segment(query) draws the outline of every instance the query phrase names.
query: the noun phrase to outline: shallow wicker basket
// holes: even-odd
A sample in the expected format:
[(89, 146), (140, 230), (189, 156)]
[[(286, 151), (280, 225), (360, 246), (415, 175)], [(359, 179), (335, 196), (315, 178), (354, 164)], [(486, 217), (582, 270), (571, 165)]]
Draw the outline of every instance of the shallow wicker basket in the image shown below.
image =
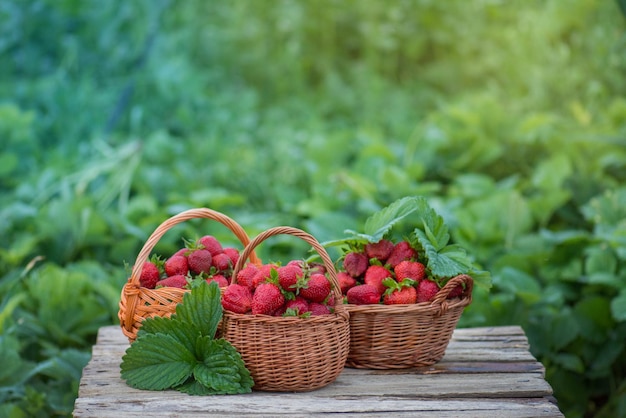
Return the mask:
[(240, 353), (255, 382), (254, 390), (296, 392), (311, 391), (325, 386), (334, 381), (344, 368), (349, 349), (349, 315), (342, 300), (336, 272), (333, 263), (325, 250), (314, 237), (299, 229), (279, 226), (262, 232), (250, 242), (242, 252), (240, 258), (233, 271), (233, 278), (243, 267), (246, 259), (253, 249), (268, 238), (280, 234), (292, 235), (309, 243), (321, 257), (327, 270), (327, 275), (332, 284), (335, 303), (334, 313), (306, 318), (290, 317), (277, 317), (265, 315), (239, 314), (225, 310), (222, 322), (222, 334)]
[[(189, 209), (171, 217), (158, 226), (147, 240), (136, 258), (130, 277), (122, 289), (118, 315), (123, 332), (128, 338), (131, 343), (136, 339), (136, 335), (142, 321), (148, 317), (161, 316), (169, 316), (175, 312), (176, 305), (181, 302), (184, 294), (190, 290), (169, 287), (164, 287), (157, 289), (149, 289), (140, 286), (140, 277), (144, 262), (148, 260), (150, 253), (163, 235), (174, 226), (185, 221), (198, 218), (205, 218), (214, 220), (224, 225), (232, 231), (244, 246), (250, 242), (250, 238), (239, 224), (229, 217), (219, 212), (206, 208)], [(251, 254), (247, 255), (254, 264), (262, 264), (253, 251)]]
[[(351, 337), (350, 352), (346, 363), (346, 367), (374, 369), (393, 369), (429, 366), (439, 361), (444, 355), (452, 334), (465, 307), (471, 303), (472, 297), (473, 279), (467, 275), (460, 275), (453, 278), (440, 290), (432, 301), (409, 305), (346, 305), (350, 315), (350, 333)], [(459, 284), (464, 284), (464, 291), (459, 297), (447, 299), (450, 292)]]

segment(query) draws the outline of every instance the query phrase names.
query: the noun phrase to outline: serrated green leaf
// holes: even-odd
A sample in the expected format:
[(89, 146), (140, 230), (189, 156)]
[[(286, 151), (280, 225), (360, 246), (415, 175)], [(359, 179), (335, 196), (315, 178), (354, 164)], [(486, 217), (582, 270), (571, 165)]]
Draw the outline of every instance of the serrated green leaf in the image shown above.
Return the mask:
[(180, 386), (175, 387), (175, 389), (181, 392), (186, 393), (193, 396), (202, 396), (214, 394), (212, 390), (196, 380), (194, 377), (190, 378)]
[(227, 394), (246, 393), (250, 392), (253, 385), (253, 382), (249, 372), (245, 367), (244, 363), (241, 357), (234, 347), (227, 341), (223, 339), (216, 340), (212, 340), (207, 337), (200, 337), (198, 340), (199, 347), (202, 347), (203, 357), (202, 362), (197, 364), (194, 369), (193, 374), (196, 380), (208, 388), (212, 393), (219, 394)]
[(186, 381), (191, 374), (196, 363), (196, 357), (179, 341), (174, 337), (167, 334), (150, 334), (146, 333), (141, 336), (127, 349), (125, 354), (122, 358), (121, 369), (121, 377), (132, 387), (147, 390), (162, 390), (177, 386)]
[(197, 337), (200, 335), (200, 329), (179, 319), (176, 315), (173, 315), (168, 318), (156, 316), (157, 317), (148, 318), (144, 320), (137, 334), (138, 339), (142, 334), (156, 334), (160, 333), (164, 334), (168, 334), (174, 337), (186, 347), (190, 351), (195, 353), (195, 345)]
[(367, 239), (371, 242), (377, 242), (381, 240), (397, 222), (418, 210), (417, 199), (414, 197), (405, 197), (394, 202), (388, 206), (375, 213), (366, 220), (364, 228), (364, 234), (359, 236)]
[(201, 335), (206, 336), (214, 337), (216, 333), (218, 324), (222, 316), (222, 309), (220, 299), (221, 295), (219, 285), (215, 282), (207, 283), (205, 280), (200, 285), (184, 295), (182, 303), (177, 305), (176, 310), (176, 317), (182, 321), (197, 327)]
[(439, 219), (432, 217), (428, 217), (423, 219), (422, 229), (425, 235), (433, 246), (437, 252), (443, 249), (448, 244), (450, 237), (449, 233), (447, 228), (443, 222), (443, 219)]
[(416, 229), (415, 234), (428, 259), (427, 266), (433, 276), (437, 279), (442, 279), (451, 277), (469, 272), (468, 264), (460, 255), (457, 249), (453, 248), (449, 253), (445, 252), (439, 253), (430, 240), (422, 230)]
[(431, 208), (426, 199), (422, 197), (416, 198), (417, 211), (422, 222), (421, 226), (416, 227), (425, 232), (434, 247), (438, 251), (443, 248), (448, 244), (450, 238), (448, 228), (441, 216), (437, 214), (435, 210)]

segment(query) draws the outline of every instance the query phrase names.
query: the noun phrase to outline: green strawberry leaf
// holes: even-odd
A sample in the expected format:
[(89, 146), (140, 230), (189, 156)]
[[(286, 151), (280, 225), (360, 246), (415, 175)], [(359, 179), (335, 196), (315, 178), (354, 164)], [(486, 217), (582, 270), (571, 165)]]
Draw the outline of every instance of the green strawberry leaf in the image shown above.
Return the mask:
[(324, 242), (322, 246), (329, 247), (345, 245), (353, 249), (361, 247), (364, 244), (370, 242), (374, 243), (380, 241), (391, 229), (394, 225), (409, 215), (419, 210), (418, 201), (417, 197), (405, 197), (394, 202), (388, 206), (378, 211), (372, 215), (366, 220), (363, 233), (357, 232), (349, 229), (344, 231), (349, 237), (342, 239)]
[(436, 244), (432, 242), (428, 235), (420, 229), (416, 229), (414, 232), (418, 239), (419, 244), (422, 247), (427, 259), (427, 267), (436, 279), (440, 279), (455, 276), (459, 274), (468, 273), (470, 265), (465, 253), (458, 246), (452, 245), (450, 249), (445, 248), (438, 252)]
[(221, 296), (219, 285), (215, 282), (207, 283), (203, 281), (199, 285), (184, 295), (182, 303), (178, 304), (176, 308), (176, 315), (178, 319), (197, 328), (201, 335), (206, 336), (214, 337), (216, 333), (218, 324), (222, 316), (222, 309), (220, 300)]
[(240, 355), (230, 343), (224, 339), (214, 340), (218, 324), (222, 316), (221, 303), (221, 295), (218, 284), (202, 282), (183, 297), (183, 301), (176, 306), (176, 314), (169, 317), (156, 317), (145, 319), (137, 334), (137, 338), (126, 351), (121, 363), (121, 376), (131, 387), (148, 390), (163, 390), (173, 388), (191, 395), (226, 394), (250, 392), (254, 383)]
[(138, 336), (136, 340), (127, 350), (122, 359), (121, 370), (121, 375), (131, 387), (147, 390), (162, 390), (182, 384), (192, 374), (196, 361), (195, 355), (173, 336), (161, 333), (155, 334), (144, 333), (142, 336)]
[(212, 390), (196, 380), (192, 377), (185, 382), (181, 385), (174, 388), (181, 392), (186, 393), (189, 395), (198, 396), (202, 396), (214, 394)]
[(138, 338), (145, 334), (157, 334), (159, 333), (172, 335), (190, 351), (195, 354), (195, 345), (197, 337), (200, 335), (200, 331), (196, 326), (191, 326), (183, 321), (180, 320), (173, 314), (170, 318), (166, 318), (157, 316), (144, 320), (137, 334)]
[(405, 197), (394, 202), (388, 206), (375, 213), (365, 221), (364, 231), (370, 242), (378, 242), (390, 231), (393, 226), (407, 216), (419, 210), (418, 199), (414, 197)]
[(421, 197), (416, 199), (416, 203), (419, 209), (418, 209), (422, 222), (422, 227), (417, 227), (424, 232), (432, 246), (438, 251), (442, 249), (448, 244), (450, 237), (448, 230), (443, 218), (439, 215), (430, 207), (425, 198)]
[(225, 394), (246, 393), (250, 392), (253, 385), (253, 381), (240, 355), (230, 343), (223, 339), (213, 340), (206, 337), (200, 337), (198, 342), (203, 348), (204, 357), (201, 362), (197, 363), (193, 371), (195, 379), (206, 387), (214, 394)]

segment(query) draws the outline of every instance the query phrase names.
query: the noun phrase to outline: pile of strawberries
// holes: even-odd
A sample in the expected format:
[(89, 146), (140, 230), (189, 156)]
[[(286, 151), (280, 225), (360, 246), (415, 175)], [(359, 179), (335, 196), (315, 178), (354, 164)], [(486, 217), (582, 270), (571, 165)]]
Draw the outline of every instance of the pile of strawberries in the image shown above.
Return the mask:
[(144, 263), (140, 277), (140, 286), (147, 288), (173, 287), (189, 289), (193, 280), (203, 279), (209, 282), (216, 281), (220, 287), (226, 287), (230, 282), (232, 270), (238, 259), (240, 254), (238, 249), (233, 247), (224, 247), (216, 237), (210, 235), (206, 235), (194, 242), (185, 240), (185, 246), (177, 251), (170, 257), (164, 260), (157, 255), (153, 255), (150, 259)]
[(260, 266), (250, 263), (240, 270), (231, 284), (222, 293), (222, 305), (225, 310), (240, 314), (307, 317), (319, 315), (326, 315), (333, 312), (334, 300), (331, 283), (326, 276), (326, 270), (323, 264), (309, 263), (302, 260), (293, 260), (284, 265), (274, 264), (264, 264)]
[[(338, 271), (338, 280), (343, 294), (347, 303), (357, 305), (377, 304), (381, 303), (386, 305), (403, 304), (411, 304), (431, 301), (440, 289), (439, 284), (428, 275), (425, 265), (419, 261), (418, 253), (407, 240), (395, 243), (387, 239), (383, 239), (376, 243), (368, 243), (345, 254), (343, 260), (343, 268)], [(449, 293), (448, 298), (453, 298), (459, 296), (463, 290), (460, 286)]]
[[(326, 269), (323, 264), (307, 262), (303, 260), (293, 260), (284, 265), (274, 263), (259, 265), (248, 263), (232, 281), (233, 268), (240, 256), (239, 249), (232, 247), (224, 247), (214, 236), (206, 235), (195, 241), (185, 241), (185, 246), (166, 259), (154, 255), (144, 263), (140, 278), (141, 287), (153, 289), (162, 287), (191, 288), (193, 280), (215, 281), (223, 289), (222, 298), (223, 308), (235, 313), (306, 317), (333, 313), (334, 301), (331, 284), (326, 275)], [(383, 239), (378, 242), (364, 244), (345, 253), (337, 277), (345, 303), (357, 305), (378, 304), (411, 304), (431, 301), (440, 289), (438, 282), (429, 276), (425, 266), (419, 259), (417, 252), (406, 239), (395, 243), (388, 239)], [(448, 298), (458, 297), (464, 289), (460, 286), (449, 293)]]

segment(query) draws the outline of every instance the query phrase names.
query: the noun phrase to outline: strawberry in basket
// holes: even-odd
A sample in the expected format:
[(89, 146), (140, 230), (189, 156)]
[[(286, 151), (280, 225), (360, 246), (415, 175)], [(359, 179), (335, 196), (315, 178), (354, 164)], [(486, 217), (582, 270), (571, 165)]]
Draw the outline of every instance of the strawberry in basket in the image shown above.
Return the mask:
[(286, 317), (291, 316), (307, 317), (331, 313), (334, 302), (331, 292), (332, 288), (329, 280), (324, 273), (324, 269), (318, 265), (301, 260), (293, 260), (284, 265), (273, 263), (257, 266), (253, 264), (248, 264), (237, 273), (236, 282), (229, 285), (224, 291), (222, 299), (222, 307), (229, 311), (242, 314), (265, 315)]
[(157, 289), (163, 287), (171, 287), (185, 289), (191, 289), (193, 280), (205, 280), (209, 283), (215, 281), (221, 288), (229, 285), (233, 267), (239, 259), (239, 249), (232, 247), (224, 247), (215, 236), (206, 235), (195, 241), (183, 240), (186, 245), (166, 259), (162, 259), (159, 255), (153, 254), (150, 259), (144, 263), (140, 278), (141, 286), (150, 289)]

